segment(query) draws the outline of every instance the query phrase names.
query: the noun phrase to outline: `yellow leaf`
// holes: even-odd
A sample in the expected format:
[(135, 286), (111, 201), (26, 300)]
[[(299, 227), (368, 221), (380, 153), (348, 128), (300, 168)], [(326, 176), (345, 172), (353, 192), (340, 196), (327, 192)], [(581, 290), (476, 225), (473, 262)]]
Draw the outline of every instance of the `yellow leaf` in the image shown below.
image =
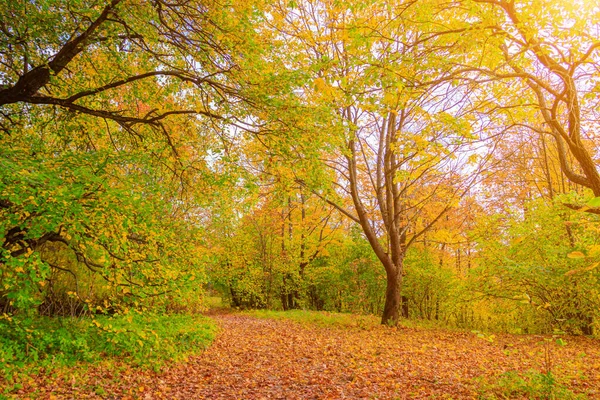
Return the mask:
[(318, 78), (314, 80), (314, 84), (317, 90), (322, 92), (326, 92), (328, 88), (328, 86), (324, 79), (320, 78)]
[(570, 276), (575, 274), (581, 270), (577, 269), (574, 269), (569, 271), (564, 274), (566, 276)]
[(525, 239), (525, 237), (519, 237), (515, 239), (514, 239), (512, 244), (515, 245), (516, 245), (524, 241)]
[(598, 263), (595, 263), (589, 266), (584, 269), (586, 271), (590, 271), (594, 269), (600, 265), (600, 262), (596, 262)]
[(600, 262), (599, 262), (592, 264), (585, 268), (576, 269), (572, 270), (569, 271), (564, 274), (566, 276), (570, 276), (580, 272), (585, 272), (590, 271), (596, 268), (600, 265)]
[(591, 257), (595, 257), (600, 255), (600, 245), (593, 245), (595, 246), (591, 246), (588, 250), (588, 255)]
[(578, 259), (585, 258), (585, 254), (579, 251), (575, 251), (568, 254), (567, 257), (573, 259)]

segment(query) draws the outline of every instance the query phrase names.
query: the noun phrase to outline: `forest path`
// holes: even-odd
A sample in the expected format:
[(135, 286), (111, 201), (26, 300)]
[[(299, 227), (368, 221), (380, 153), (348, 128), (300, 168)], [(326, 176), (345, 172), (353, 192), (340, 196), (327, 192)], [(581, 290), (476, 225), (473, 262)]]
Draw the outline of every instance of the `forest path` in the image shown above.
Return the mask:
[[(157, 372), (123, 369), (120, 373), (92, 369), (86, 376), (86, 382), (52, 382), (40, 397), (52, 398), (157, 399), (161, 398), (196, 399), (477, 399), (480, 376), (495, 377), (507, 371), (545, 370), (543, 337), (531, 335), (522, 336), (502, 335), (489, 342), (471, 333), (429, 329), (372, 327), (367, 329), (343, 327), (326, 327), (283, 320), (260, 319), (241, 314), (212, 315), (220, 327), (220, 332), (212, 346), (200, 355)], [(556, 376), (572, 377), (567, 384), (574, 391), (586, 391), (600, 386), (600, 368), (592, 362), (598, 363), (598, 341), (575, 337), (563, 348), (549, 341), (553, 371)]]
[(486, 361), (481, 365), (462, 359), (461, 354), (448, 349), (447, 342), (452, 341), (454, 346), (473, 341), (463, 335), (446, 335), (445, 340), (429, 335), (415, 335), (415, 331), (380, 328), (371, 330), (310, 326), (289, 321), (250, 318), (246, 316), (233, 314), (216, 316), (222, 331), (212, 347), (189, 364), (168, 371), (169, 381), (187, 375), (176, 396), (182, 398), (234, 399), (331, 399), (358, 398), (362, 399), (429, 398), (434, 394), (449, 394), (456, 398), (469, 398), (474, 392), (470, 383), (463, 380), (486, 373)]

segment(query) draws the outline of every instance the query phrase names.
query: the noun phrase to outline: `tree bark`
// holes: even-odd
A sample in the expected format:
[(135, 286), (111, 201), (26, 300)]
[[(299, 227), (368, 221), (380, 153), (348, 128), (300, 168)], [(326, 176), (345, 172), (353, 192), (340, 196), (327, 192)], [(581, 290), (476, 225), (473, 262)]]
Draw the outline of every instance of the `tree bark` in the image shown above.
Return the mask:
[(387, 282), (384, 308), (381, 322), (383, 325), (396, 326), (400, 318), (400, 311), (402, 300), (401, 294), (402, 282), (402, 265), (396, 265), (394, 269), (386, 271), (386, 276)]
[(37, 66), (21, 76), (13, 86), (0, 90), (0, 105), (10, 104), (18, 102), (31, 102), (40, 89), (48, 84), (50, 80), (51, 74), (58, 75), (88, 44), (89, 40), (99, 27), (109, 19), (110, 15), (121, 0), (113, 0), (110, 4), (106, 6), (96, 20), (92, 22), (85, 31), (67, 42), (62, 47), (47, 64)]

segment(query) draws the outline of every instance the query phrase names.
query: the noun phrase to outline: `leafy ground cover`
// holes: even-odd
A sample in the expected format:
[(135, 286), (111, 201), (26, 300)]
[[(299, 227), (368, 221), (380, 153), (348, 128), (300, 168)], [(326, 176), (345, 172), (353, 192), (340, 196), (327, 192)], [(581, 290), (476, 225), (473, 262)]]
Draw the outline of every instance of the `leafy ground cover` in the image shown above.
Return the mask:
[(105, 370), (128, 368), (158, 369), (167, 361), (178, 361), (201, 351), (211, 343), (216, 333), (214, 321), (201, 315), (143, 315), (132, 313), (128, 315), (100, 316), (93, 318), (47, 318), (41, 317), (17, 319), (7, 318), (0, 320), (0, 396), (10, 394), (18, 396), (28, 393), (37, 394), (39, 383), (51, 377), (64, 378), (66, 373), (74, 382), (84, 378), (91, 366), (102, 363)]
[(290, 398), (321, 399), (361, 398), (372, 399), (519, 399), (591, 399), (600, 397), (600, 348), (596, 340), (580, 337), (561, 338), (566, 343), (558, 344), (556, 338), (544, 336), (491, 335), (411, 327), (389, 328), (363, 322), (356, 316), (319, 313), (270, 313), (220, 313), (212, 316), (220, 327), (220, 332), (213, 344), (203, 353), (178, 363), (166, 363), (160, 370), (133, 368), (125, 362), (89, 366), (83, 374), (77, 369), (57, 374), (38, 374), (32, 378), (32, 383), (14, 395), (18, 397), (61, 398), (125, 398), (286, 399)]

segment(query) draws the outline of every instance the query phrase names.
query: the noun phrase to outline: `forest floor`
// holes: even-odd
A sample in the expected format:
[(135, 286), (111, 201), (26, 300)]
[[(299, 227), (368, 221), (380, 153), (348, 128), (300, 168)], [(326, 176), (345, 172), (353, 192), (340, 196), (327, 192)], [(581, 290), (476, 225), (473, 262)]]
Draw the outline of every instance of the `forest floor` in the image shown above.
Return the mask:
[(35, 377), (19, 392), (18, 397), (61, 399), (65, 398), (144, 399), (174, 398), (181, 399), (409, 399), (580, 398), (600, 398), (600, 345), (595, 339), (568, 337), (564, 345), (557, 344), (555, 338), (531, 335), (503, 335), (491, 336), (437, 329), (411, 328), (393, 328), (377, 326), (333, 326), (296, 322), (286, 319), (265, 319), (238, 312), (213, 315), (220, 327), (220, 332), (212, 346), (200, 355), (158, 371), (142, 370), (112, 363)]

